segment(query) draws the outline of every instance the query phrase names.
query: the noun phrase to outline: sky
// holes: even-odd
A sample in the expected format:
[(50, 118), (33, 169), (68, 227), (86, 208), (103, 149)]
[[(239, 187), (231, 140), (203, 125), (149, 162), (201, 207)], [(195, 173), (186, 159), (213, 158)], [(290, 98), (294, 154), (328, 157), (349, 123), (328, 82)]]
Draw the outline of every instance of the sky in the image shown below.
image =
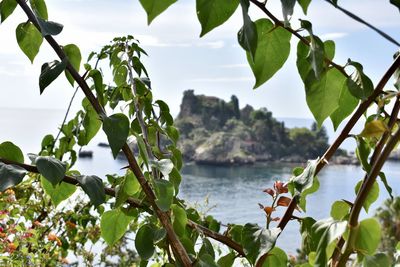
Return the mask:
[[(236, 36), (242, 24), (240, 7), (229, 21), (203, 37), (199, 38), (201, 28), (197, 19), (194, 0), (180, 0), (158, 17), (148, 26), (145, 12), (137, 0), (47, 0), (49, 19), (64, 24), (64, 31), (54, 38), (62, 45), (74, 43), (80, 47), (84, 62), (91, 50), (97, 51), (114, 37), (130, 34), (138, 38), (150, 57), (143, 59), (152, 83), (154, 97), (167, 101), (173, 115), (178, 115), (183, 90), (194, 89), (196, 94), (214, 95), (228, 101), (233, 93), (239, 98), (241, 108), (248, 103), (256, 108), (267, 107), (277, 117), (313, 118), (307, 107), (303, 85), (296, 70), (295, 61), (297, 39), (292, 38), (291, 54), (285, 65), (272, 79), (258, 89), (253, 90), (254, 78), (246, 60), (245, 52), (238, 46)], [(74, 91), (64, 77), (59, 77), (40, 97), (38, 82), (41, 64), (53, 60), (57, 57), (45, 41), (33, 65), (18, 47), (15, 36), (15, 29), (18, 24), (27, 20), (23, 12), (18, 8), (0, 27), (0, 108), (8, 107), (56, 109), (65, 110)], [(313, 0), (307, 16), (297, 6), (291, 22), (295, 28), (299, 17), (313, 22), (314, 33), (324, 40), (333, 39), (336, 43), (336, 56), (334, 61), (343, 65), (348, 58), (363, 63), (365, 71), (376, 84), (392, 61), (392, 56), (398, 48), (369, 29), (347, 17), (324, 1)], [(400, 28), (399, 11), (386, 0), (338, 1), (345, 8), (355, 13), (386, 32), (396, 39), (400, 41)], [(278, 18), (282, 19), (280, 1), (276, 0), (269, 0), (267, 6)], [(253, 20), (264, 17), (255, 7), (251, 7), (250, 13)], [(76, 99), (73, 108), (79, 108), (80, 101)]]

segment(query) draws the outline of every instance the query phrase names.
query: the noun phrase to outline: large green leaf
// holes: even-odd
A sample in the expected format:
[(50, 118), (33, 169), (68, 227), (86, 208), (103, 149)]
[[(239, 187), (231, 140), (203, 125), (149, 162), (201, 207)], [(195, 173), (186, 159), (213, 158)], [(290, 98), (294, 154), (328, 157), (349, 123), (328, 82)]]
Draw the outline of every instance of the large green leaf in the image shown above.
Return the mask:
[(370, 218), (364, 220), (360, 222), (356, 235), (354, 246), (355, 246), (355, 250), (365, 255), (373, 255), (378, 247), (380, 243), (381, 237), (381, 227), (378, 221), (374, 218)]
[(43, 41), (43, 39), (42, 35), (33, 24), (32, 22), (25, 22), (27, 23), (22, 23), (17, 26), (16, 31), (16, 36), (19, 47), (30, 60), (32, 64), (34, 59), (35, 58), (39, 51), (41, 45)]
[(51, 35), (57, 35), (62, 32), (63, 26), (63, 25), (59, 23), (42, 19), (39, 16), (38, 18), (38, 22), (40, 26), (41, 34), (42, 32), (43, 37)]
[(24, 157), (22, 152), (20, 148), (11, 142), (9, 142), (7, 141), (0, 144), (0, 158), (1, 158), (13, 161), (20, 163), (24, 163)]
[(177, 1), (178, 0), (161, 0), (163, 1), (155, 0), (139, 0), (142, 6), (145, 10), (147, 14), (148, 18), (148, 24), (149, 24), (160, 14), (164, 11), (171, 5)]
[(40, 94), (42, 94), (45, 88), (49, 85), (65, 70), (67, 63), (67, 62), (64, 58), (64, 60), (60, 62), (57, 60), (43, 64), (41, 69), (41, 73), (39, 77), (39, 82)]
[(338, 107), (330, 116), (331, 120), (336, 131), (341, 122), (351, 114), (358, 105), (359, 101), (359, 100), (352, 95), (349, 90), (346, 82), (344, 82), (341, 90), (339, 98)]
[(332, 68), (325, 72), (318, 81), (311, 84), (311, 86), (306, 86), (306, 98), (309, 108), (313, 114), (315, 119), (320, 127), (325, 119), (331, 115), (339, 106), (340, 94), (344, 83), (345, 77), (341, 72), (334, 68)]
[(63, 163), (59, 160), (53, 157), (47, 156), (38, 156), (35, 161), (36, 166), (39, 171), (43, 176), (45, 178), (54, 186), (55, 186), (60, 182), (61, 182), (65, 175), (66, 169), (66, 167), (64, 163)]
[(263, 265), (264, 266), (282, 267), (286, 267), (288, 264), (288, 258), (285, 252), (281, 249), (277, 247), (274, 247), (268, 254), (268, 255)]
[(237, 8), (239, 4), (239, 0), (196, 0), (196, 4), (197, 16), (199, 20), (202, 27), (202, 31), (201, 32), (200, 37), (203, 36), (218, 26), (226, 22), (233, 14)]
[(343, 201), (335, 201), (332, 205), (330, 214), (333, 219), (338, 220), (342, 220), (349, 214), (350, 208), (349, 204), (347, 202)]
[(166, 180), (158, 179), (157, 178), (154, 182), (155, 186), (155, 191), (157, 199), (156, 198), (156, 203), (159, 208), (163, 211), (168, 211), (173, 202), (173, 199), (175, 195), (175, 192), (174, 187), (172, 183)]
[(49, 195), (52, 202), (54, 206), (58, 206), (61, 202), (69, 198), (76, 190), (76, 186), (74, 185), (62, 182), (54, 186), (46, 179), (42, 176), (41, 179), (41, 185), (47, 195)]
[[(375, 181), (365, 200), (363, 204), (363, 206), (366, 212), (368, 212), (370, 206), (378, 199), (380, 191), (379, 186), (379, 184)], [(357, 195), (363, 183), (363, 180), (360, 180), (357, 184), (355, 188), (355, 192)]]
[(123, 146), (125, 144), (129, 134), (129, 119), (125, 115), (121, 113), (117, 113), (103, 119), (103, 129), (107, 136), (108, 141), (110, 145), (114, 159), (116, 157)]
[(281, 68), (288, 58), (290, 51), (290, 42), (291, 34), (281, 27), (274, 28), (273, 23), (267, 19), (260, 19), (255, 22), (257, 30), (258, 38), (256, 52), (254, 57), (252, 60), (250, 53), (247, 51), (247, 59), (256, 79), (254, 88), (257, 88), (268, 80)]
[(147, 260), (151, 258), (155, 251), (155, 247), (153, 243), (153, 241), (155, 234), (155, 229), (149, 225), (147, 224), (141, 227), (138, 231), (135, 238), (135, 246), (138, 253), (142, 260)]
[(29, 0), (32, 10), (34, 11), (37, 16), (38, 17), (45, 20), (48, 20), (48, 15), (47, 8), (46, 4), (44, 0)]
[(247, 258), (253, 265), (263, 256), (270, 251), (274, 247), (276, 240), (281, 232), (280, 228), (267, 229), (261, 228), (255, 224), (246, 224), (242, 230), (241, 239), (243, 248)]
[(319, 237), (319, 241), (316, 253), (315, 267), (324, 267), (327, 265), (327, 261), (330, 256), (330, 251), (328, 251), (328, 246), (345, 232), (347, 225), (347, 221), (335, 221), (330, 218), (328, 219), (319, 221), (314, 224), (312, 228), (315, 233), (315, 235)]
[(3, 23), (8, 16), (11, 15), (17, 6), (17, 4), (16, 0), (4, 0), (0, 2), (0, 13), (1, 23)]
[(249, 0), (240, 0), (241, 8), (242, 6), (243, 22), (244, 23), (238, 34), (238, 42), (244, 50), (245, 50), (250, 53), (251, 57), (252, 61), (253, 60), (256, 52), (258, 39), (257, 32), (257, 28), (255, 23), (253, 22), (248, 14), (249, 4)]
[(89, 196), (90, 200), (94, 206), (97, 206), (105, 202), (105, 191), (104, 186), (102, 180), (98, 177), (94, 175), (90, 176), (83, 175), (81, 176), (77, 176), (76, 178), (84, 191)]
[[(82, 59), (80, 49), (74, 44), (69, 44), (63, 47), (64, 54), (65, 53), (68, 60), (74, 69), (78, 72), (79, 72), (81, 60)], [(67, 69), (65, 73), (65, 74), (68, 80), (73, 87), (74, 84), (74, 79)]]
[(1, 162), (0, 163), (0, 192), (1, 192), (20, 183), (23, 179), (26, 173), (25, 169), (15, 165), (8, 165)]
[(119, 208), (118, 209), (114, 209), (103, 213), (101, 217), (100, 227), (101, 231), (101, 237), (106, 241), (109, 246), (113, 246), (125, 233), (127, 230), (127, 228), (134, 217), (129, 215), (130, 214)]
[(140, 185), (134, 174), (130, 171), (128, 169), (128, 171), (124, 178), (123, 177), (123, 181), (116, 191), (116, 199), (115, 206), (118, 207), (124, 204), (125, 202), (129, 197), (134, 195), (140, 189)]

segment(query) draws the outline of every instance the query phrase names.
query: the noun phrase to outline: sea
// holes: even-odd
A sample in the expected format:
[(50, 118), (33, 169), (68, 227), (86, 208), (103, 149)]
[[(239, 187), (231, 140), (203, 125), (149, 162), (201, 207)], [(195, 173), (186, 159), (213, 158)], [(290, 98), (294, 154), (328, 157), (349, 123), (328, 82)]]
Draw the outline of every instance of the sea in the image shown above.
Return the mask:
[[(264, 211), (260, 209), (259, 204), (266, 205), (271, 204), (271, 197), (262, 190), (272, 186), (275, 180), (286, 181), (291, 177), (291, 172), (295, 165), (272, 163), (262, 163), (249, 166), (201, 166), (193, 164), (186, 164), (182, 171), (183, 178), (179, 194), (180, 198), (185, 199), (188, 205), (196, 207), (205, 214), (212, 215), (224, 225), (231, 223), (241, 224), (254, 223), (264, 226), (266, 222)], [(40, 149), (41, 138), (47, 134), (56, 135), (64, 116), (64, 110), (0, 108), (0, 142), (10, 141), (21, 147), (24, 153), (37, 153)], [(344, 199), (352, 202), (355, 197), (354, 187), (363, 176), (363, 172), (358, 166), (346, 165), (329, 165), (319, 173), (320, 187), (318, 191), (307, 198), (307, 207), (306, 212), (297, 212), (295, 216), (302, 217), (310, 216), (319, 219), (329, 217), (331, 205), (334, 201)], [(123, 173), (122, 167), (126, 166), (126, 161), (119, 159), (113, 160), (110, 149), (97, 146), (99, 142), (105, 142), (106, 138), (102, 133), (83, 149), (93, 151), (93, 159), (79, 158), (75, 167), (83, 174), (105, 177), (106, 174)], [(292, 220), (282, 233), (277, 243), (278, 246), (287, 251), (294, 254), (301, 244), (298, 221)], [(388, 180), (392, 186), (394, 195), (398, 195), (400, 186), (400, 162), (389, 162), (383, 167)], [(287, 127), (310, 127), (313, 121), (311, 119), (281, 118)], [(381, 182), (380, 184), (380, 197), (370, 208), (369, 214), (363, 213), (362, 217), (373, 216), (376, 210), (389, 196)], [(339, 134), (333, 131), (331, 126), (327, 125), (327, 131), (331, 141)], [(353, 150), (355, 145), (351, 139), (343, 147), (348, 150)], [(282, 215), (284, 208), (280, 207), (276, 212), (277, 217)], [(355, 134), (361, 130), (362, 125), (357, 125)]]

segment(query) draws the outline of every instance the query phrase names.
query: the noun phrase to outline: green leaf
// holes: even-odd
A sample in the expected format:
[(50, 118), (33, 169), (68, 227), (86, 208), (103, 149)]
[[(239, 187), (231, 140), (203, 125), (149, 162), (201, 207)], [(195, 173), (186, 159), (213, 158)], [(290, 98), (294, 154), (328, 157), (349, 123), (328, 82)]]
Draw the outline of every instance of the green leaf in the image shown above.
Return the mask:
[(306, 86), (306, 98), (309, 108), (313, 114), (315, 119), (320, 127), (325, 119), (331, 115), (339, 106), (340, 95), (343, 85), (345, 77), (341, 72), (334, 68), (330, 68), (327, 72), (323, 74), (318, 82), (313, 82), (310, 87)]
[(250, 53), (247, 51), (247, 59), (256, 79), (254, 87), (255, 88), (259, 87), (268, 80), (281, 68), (288, 58), (290, 51), (290, 42), (291, 34), (281, 27), (274, 28), (273, 23), (267, 19), (260, 19), (255, 22), (257, 30), (258, 38), (256, 52), (254, 57), (252, 60)]
[(64, 163), (63, 163), (59, 160), (53, 157), (47, 156), (38, 156), (35, 161), (38, 170), (43, 176), (46, 179), (54, 186), (55, 186), (60, 182), (62, 181), (65, 175), (66, 169), (66, 167)]
[(359, 100), (352, 95), (349, 90), (346, 82), (344, 82), (340, 93), (338, 105), (339, 105), (337, 109), (330, 115), (335, 131), (336, 131), (341, 122), (351, 114), (358, 105), (359, 101)]
[(355, 68), (355, 72), (350, 76), (346, 79), (346, 82), (350, 92), (353, 96), (361, 100), (366, 100), (372, 93), (374, 89), (374, 86), (372, 82), (369, 78), (369, 77), (364, 74), (362, 65), (359, 63), (349, 60), (348, 65), (350, 66), (354, 66)]
[(355, 152), (357, 157), (361, 164), (363, 168), (366, 172), (369, 172), (371, 167), (368, 160), (370, 152), (371, 152), (371, 148), (367, 142), (361, 137), (358, 137), (357, 135), (356, 139), (357, 143), (357, 147)]
[(78, 139), (78, 144), (82, 146), (89, 144), (91, 140), (98, 132), (101, 127), (102, 123), (98, 115), (98, 114), (91, 105), (89, 102), (88, 104), (85, 108), (86, 112), (82, 123), (84, 129), (82, 137)]
[(176, 145), (179, 139), (180, 134), (179, 133), (178, 129), (176, 127), (172, 126), (167, 126), (165, 129), (166, 132), (168, 136), (174, 144), (175, 145)]
[(227, 254), (226, 255), (221, 257), (217, 262), (218, 266), (221, 267), (232, 267), (234, 263), (236, 257), (235, 253), (231, 252)]
[(10, 160), (19, 163), (24, 163), (24, 157), (22, 152), (20, 148), (11, 142), (9, 142), (8, 141), (0, 144), (0, 158)]
[(35, 58), (39, 51), (41, 45), (43, 41), (43, 39), (42, 35), (31, 22), (26, 22), (28, 23), (22, 23), (17, 26), (16, 31), (16, 36), (19, 47), (30, 60), (32, 64), (34, 59)]
[(128, 170), (127, 174), (125, 176), (124, 182), (122, 187), (128, 196), (132, 196), (137, 192), (138, 192), (141, 187), (137, 179), (132, 171)]
[(128, 75), (128, 71), (127, 67), (123, 64), (119, 65), (121, 66), (116, 67), (118, 68), (114, 71), (114, 77), (113, 79), (116, 85), (118, 86), (122, 86), (126, 84), (127, 77)]
[(244, 23), (242, 27), (239, 31), (237, 35), (238, 39), (238, 42), (244, 50), (250, 53), (252, 60), (255, 56), (257, 45), (258, 40), (257, 29), (256, 24), (252, 21), (248, 14), (249, 4), (249, 0), (240, 0), (240, 2), (242, 9), (243, 19), (243, 23)]
[(310, 217), (306, 217), (301, 220), (301, 225), (300, 230), (302, 238), (302, 242), (301, 247), (305, 254), (309, 254), (310, 252), (318, 250), (317, 249), (319, 240), (319, 236), (315, 236), (315, 234), (312, 228), (312, 227), (316, 221), (312, 218)]
[(105, 104), (104, 96), (103, 79), (102, 75), (100, 71), (96, 69), (94, 69), (89, 72), (88, 77), (91, 77), (93, 80), (97, 96), (98, 99), (102, 106), (106, 105)]
[(81, 176), (77, 176), (76, 178), (84, 191), (89, 197), (91, 202), (94, 206), (98, 206), (103, 203), (105, 202), (105, 193), (104, 186), (102, 180), (98, 177), (94, 175), (90, 176), (82, 175)]
[(378, 247), (380, 243), (381, 237), (381, 227), (378, 221), (374, 218), (370, 218), (362, 221), (360, 223), (356, 234), (354, 246), (355, 246), (355, 250), (365, 255), (373, 255)]
[(105, 117), (103, 121), (103, 129), (107, 136), (108, 141), (110, 145), (114, 158), (116, 157), (123, 146), (126, 142), (129, 135), (129, 119), (125, 115), (121, 113), (111, 115), (110, 117)]
[(366, 123), (364, 128), (360, 134), (358, 135), (367, 138), (374, 138), (379, 139), (384, 133), (388, 131), (388, 127), (387, 126), (383, 121), (379, 120), (373, 120)]
[[(369, 207), (378, 199), (380, 190), (379, 188), (379, 184), (375, 181), (364, 202), (363, 206), (366, 212), (368, 213)], [(355, 188), (355, 193), (358, 194), (363, 182), (363, 180), (360, 180), (357, 184)]]
[[(68, 60), (74, 69), (78, 72), (79, 72), (81, 60), (82, 58), (80, 50), (75, 44), (69, 44), (63, 47), (64, 54), (65, 53)], [(74, 84), (74, 79), (67, 69), (65, 72), (65, 74), (68, 80), (73, 87)]]
[(32, 9), (37, 16), (42, 19), (47, 20), (48, 20), (48, 15), (47, 8), (46, 4), (44, 0), (31, 0), (29, 1)]
[(174, 203), (171, 207), (172, 213), (172, 222), (174, 230), (179, 237), (181, 237), (185, 235), (186, 231), (186, 226), (188, 221), (187, 217), (186, 212), (184, 209), (179, 206), (175, 204)]
[(288, 262), (288, 258), (285, 252), (281, 249), (277, 247), (274, 247), (268, 254), (268, 255), (265, 260), (263, 266), (285, 267), (287, 266)]
[(164, 177), (168, 177), (168, 176), (171, 172), (173, 170), (174, 166), (171, 160), (169, 159), (162, 159), (158, 161), (151, 161), (151, 166), (156, 168), (157, 169), (162, 173)]
[(149, 161), (148, 157), (149, 157), (147, 152), (146, 145), (142, 137), (138, 135), (135, 135), (136, 137), (137, 142), (139, 150), (140, 155), (142, 159), (148, 168), (149, 164)]
[(327, 264), (327, 260), (330, 256), (327, 250), (329, 245), (333, 242), (345, 232), (347, 224), (347, 221), (335, 221), (330, 218), (328, 219), (319, 221), (314, 224), (312, 228), (316, 235), (320, 236), (317, 250), (316, 252), (315, 267), (325, 267)]
[(343, 201), (335, 201), (332, 205), (330, 214), (331, 216), (334, 220), (343, 220), (349, 213), (350, 208), (349, 204)]
[(8, 16), (11, 15), (17, 6), (17, 4), (16, 0), (4, 0), (0, 2), (0, 13), (1, 23), (3, 23)]
[(127, 214), (122, 209), (118, 208), (119, 209), (114, 209), (103, 213), (101, 217), (100, 227), (101, 231), (101, 237), (106, 241), (109, 246), (113, 246), (125, 233), (127, 230), (127, 228), (134, 217)]
[(50, 198), (54, 206), (58, 206), (61, 202), (69, 198), (76, 190), (76, 186), (74, 185), (62, 182), (54, 186), (46, 179), (42, 176), (41, 177), (41, 185), (45, 192)]
[(64, 58), (64, 60), (60, 62), (57, 60), (51, 61), (53, 62), (44, 63), (41, 68), (41, 73), (39, 77), (39, 82), (40, 94), (42, 94), (45, 88), (51, 84), (65, 69), (67, 64), (67, 62)]
[(135, 246), (138, 253), (142, 260), (146, 260), (150, 259), (153, 255), (155, 251), (155, 247), (152, 241), (153, 240), (155, 235), (155, 231), (154, 228), (147, 224), (140, 227), (140, 228), (137, 233), (135, 239)]
[(199, 258), (199, 267), (218, 267), (218, 266), (215, 262), (213, 257), (211, 255), (207, 254), (202, 254)]
[(285, 26), (289, 26), (290, 25), (289, 21), (290, 19), (293, 14), (294, 7), (296, 2), (296, 0), (281, 0), (282, 10), (283, 15), (284, 19), (284, 22)]
[(254, 224), (246, 224), (243, 228), (241, 238), (241, 243), (243, 247), (247, 259), (254, 265), (260, 258), (266, 254), (271, 251), (275, 244), (277, 238), (281, 232), (281, 228), (272, 228), (271, 230), (262, 228)]
[(148, 22), (149, 26), (150, 24), (157, 16), (163, 12), (171, 5), (177, 1), (178, 0), (165, 0), (161, 1), (157, 0), (139, 0), (142, 6), (145, 10), (147, 14), (148, 18)]
[(0, 163), (0, 192), (2, 192), (9, 188), (21, 183), (26, 173), (25, 169), (15, 165), (8, 165), (1, 162)]
[(307, 11), (310, 3), (311, 3), (311, 0), (297, 0), (298, 3), (301, 7), (305, 15), (307, 15)]
[(59, 23), (42, 19), (39, 17), (38, 16), (38, 21), (42, 35), (44, 36), (42, 37), (53, 35), (57, 35), (62, 32), (63, 26), (63, 25)]
[(237, 8), (239, 4), (239, 0), (196, 0), (196, 6), (197, 16), (200, 23), (202, 27), (202, 30), (200, 36), (201, 37), (215, 28), (220, 25), (226, 22), (233, 14)]
[(387, 191), (389, 195), (392, 200), (394, 199), (393, 194), (392, 195), (393, 190), (389, 184), (387, 180), (386, 176), (384, 172), (380, 172), (379, 175), (383, 184), (384, 184), (385, 188)]
[(390, 258), (384, 253), (378, 253), (372, 256), (366, 256), (363, 261), (363, 267), (388, 267), (392, 266)]
[(174, 196), (175, 196), (175, 192), (174, 187), (172, 183), (166, 180), (158, 179), (157, 178), (154, 182), (155, 186), (155, 193), (157, 198), (156, 201), (157, 206), (163, 211), (165, 212), (169, 210), (171, 205), (172, 205)]
[(305, 211), (305, 199), (306, 195), (316, 191), (319, 187), (319, 181), (315, 175), (315, 171), (318, 164), (318, 159), (316, 160), (312, 160), (308, 161), (307, 167), (300, 173), (296, 173), (297, 175), (292, 177), (289, 182), (288, 186), (292, 194), (292, 195), (299, 194), (301, 199), (300, 207)]
[(214, 261), (215, 257), (215, 252), (213, 247), (209, 239), (207, 238), (203, 238), (203, 243), (198, 253), (200, 258), (204, 255), (210, 255), (213, 261)]

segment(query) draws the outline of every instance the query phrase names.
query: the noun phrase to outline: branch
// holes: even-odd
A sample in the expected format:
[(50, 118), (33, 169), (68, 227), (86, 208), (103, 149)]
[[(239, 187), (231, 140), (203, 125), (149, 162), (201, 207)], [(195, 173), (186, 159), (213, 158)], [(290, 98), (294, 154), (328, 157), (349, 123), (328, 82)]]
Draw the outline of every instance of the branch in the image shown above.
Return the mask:
[[(192, 264), (190, 259), (185, 249), (173, 229), (169, 215), (159, 209), (155, 201), (155, 195), (148, 183), (135, 159), (135, 158), (127, 143), (125, 143), (122, 149), (129, 163), (131, 169), (137, 178), (150, 203), (161, 223), (165, 228), (174, 251), (175, 256), (181, 261), (184, 266), (191, 266)], [(69, 61), (67, 61), (67, 69), (78, 84), (88, 99), (95, 110), (101, 118), (107, 117), (104, 109), (91, 91), (85, 80), (79, 74)], [(34, 24), (36, 28), (40, 31), (40, 27), (34, 14), (30, 8), (24, 0), (16, 0), (28, 17), (30, 21)], [(57, 54), (62, 61), (67, 57), (59, 45), (52, 36), (45, 36), (46, 40)]]
[(392, 37), (376, 27), (369, 23), (364, 20), (358, 16), (351, 12), (341, 7), (337, 4), (335, 4), (331, 1), (327, 0), (324, 1), (332, 5), (336, 8), (341, 11), (348, 16), (353, 19), (362, 24), (363, 24), (371, 29), (376, 32), (384, 38), (390, 42), (394, 44), (398, 47), (400, 46), (400, 43), (398, 42)]
[[(245, 256), (242, 246), (226, 236), (213, 231), (193, 221), (188, 220), (187, 226), (200, 232), (209, 237), (222, 243), (236, 251), (240, 256)], [(40, 173), (36, 166), (25, 164), (20, 163), (5, 159), (0, 158), (0, 162), (7, 164), (15, 165), (21, 167), (29, 172), (34, 173)], [(153, 214), (153, 211), (146, 205), (139, 200), (129, 197), (125, 202), (133, 207), (137, 208), (142, 209), (150, 214)], [(69, 184), (80, 186), (79, 182), (74, 177), (66, 175), (62, 181)], [(104, 187), (106, 195), (113, 197), (116, 197), (116, 193), (114, 188)]]

